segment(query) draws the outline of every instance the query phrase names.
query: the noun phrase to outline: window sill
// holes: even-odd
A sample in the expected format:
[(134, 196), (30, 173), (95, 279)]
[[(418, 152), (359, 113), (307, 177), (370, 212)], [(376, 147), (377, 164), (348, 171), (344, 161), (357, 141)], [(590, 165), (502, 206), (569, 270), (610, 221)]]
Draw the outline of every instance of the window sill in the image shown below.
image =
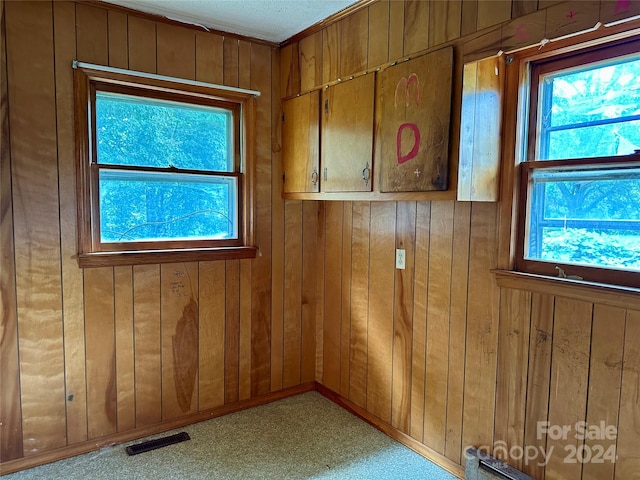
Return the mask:
[(241, 247), (227, 247), (203, 249), (159, 250), (86, 253), (78, 254), (78, 263), (80, 268), (150, 264), (187, 262), (220, 260), (247, 259), (256, 258), (258, 247), (248, 246)]
[(631, 308), (640, 310), (640, 289), (636, 288), (562, 278), (504, 270), (491, 270), (499, 287), (509, 288), (565, 297), (592, 303), (597, 303), (624, 308)]

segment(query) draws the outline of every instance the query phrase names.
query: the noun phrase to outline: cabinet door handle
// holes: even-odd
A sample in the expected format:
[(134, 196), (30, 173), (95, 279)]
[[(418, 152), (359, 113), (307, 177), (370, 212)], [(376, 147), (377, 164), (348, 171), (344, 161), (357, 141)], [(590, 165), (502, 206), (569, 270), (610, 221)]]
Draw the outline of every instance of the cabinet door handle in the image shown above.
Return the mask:
[(327, 181), (328, 171), (327, 173), (327, 168), (324, 168), (323, 173), (323, 180)]
[(318, 183), (318, 173), (316, 169), (314, 169), (311, 175), (311, 181), (314, 186)]
[(324, 107), (325, 114), (328, 114), (329, 112), (329, 100), (325, 98)]
[(362, 178), (364, 182), (364, 184), (368, 186), (369, 180), (370, 180), (371, 170), (369, 166), (368, 161), (362, 171)]

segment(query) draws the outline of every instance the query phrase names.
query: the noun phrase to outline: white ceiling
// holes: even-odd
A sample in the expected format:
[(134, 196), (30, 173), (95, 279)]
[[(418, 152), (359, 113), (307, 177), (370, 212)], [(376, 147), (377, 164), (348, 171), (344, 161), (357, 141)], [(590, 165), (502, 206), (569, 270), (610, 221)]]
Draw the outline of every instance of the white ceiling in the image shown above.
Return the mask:
[(171, 19), (219, 30), (279, 43), (310, 26), (355, 3), (358, 0), (102, 0), (107, 2), (140, 11), (163, 16)]

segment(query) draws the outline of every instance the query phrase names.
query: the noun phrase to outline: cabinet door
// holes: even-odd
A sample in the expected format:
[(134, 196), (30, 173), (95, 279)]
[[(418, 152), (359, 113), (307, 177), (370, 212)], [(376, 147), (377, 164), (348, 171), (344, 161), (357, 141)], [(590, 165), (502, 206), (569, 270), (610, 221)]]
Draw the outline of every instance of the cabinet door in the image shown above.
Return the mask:
[(372, 191), (371, 171), (373, 147), (374, 102), (375, 75), (369, 74), (325, 89), (323, 93), (322, 112), (322, 138), (321, 147), (322, 191), (331, 192)]
[(315, 91), (283, 102), (282, 148), (283, 168), (283, 193), (306, 192), (319, 192), (319, 91)]
[(449, 134), (452, 91), (453, 47), (448, 47), (393, 66), (380, 72), (378, 79), (378, 94), (381, 107), (380, 134), (381, 192), (402, 192), (447, 190), (449, 166)]

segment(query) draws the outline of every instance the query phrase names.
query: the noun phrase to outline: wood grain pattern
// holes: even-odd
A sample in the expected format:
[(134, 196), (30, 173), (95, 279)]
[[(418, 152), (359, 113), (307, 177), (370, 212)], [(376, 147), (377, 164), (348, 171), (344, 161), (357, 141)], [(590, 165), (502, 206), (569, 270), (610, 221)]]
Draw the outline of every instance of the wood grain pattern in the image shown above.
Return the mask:
[[(75, 257), (76, 253), (77, 211), (75, 188), (65, 188), (74, 184), (76, 173), (73, 114), (73, 77), (69, 65), (76, 56), (76, 40), (74, 32), (76, 20), (75, 5), (69, 2), (55, 2), (53, 5), (55, 41), (55, 69), (57, 140), (59, 186), (61, 251), (63, 316), (65, 343), (65, 376), (67, 427), (67, 444), (73, 444), (87, 440), (86, 368), (85, 363), (85, 325), (83, 283), (83, 271), (79, 269)], [(122, 37), (122, 31), (114, 27), (112, 32), (114, 40)], [(114, 46), (113, 58), (122, 52)], [(124, 51), (126, 56), (126, 44)]]
[(199, 316), (198, 301), (198, 263), (173, 263), (161, 265), (161, 346), (162, 368), (162, 420), (171, 419), (197, 411), (198, 403), (197, 377), (198, 373), (198, 320)]
[[(127, 16), (125, 13), (111, 10), (107, 10), (108, 20), (108, 38), (109, 60), (109, 65), (118, 68), (128, 68), (128, 45)], [(54, 5), (54, 16), (55, 14), (55, 3)]]
[(556, 478), (581, 479), (582, 464), (564, 461), (570, 452), (564, 449), (568, 445), (579, 447), (585, 440), (575, 438), (575, 424), (580, 421), (585, 421), (587, 397), (592, 316), (592, 304), (558, 297), (555, 304), (549, 407), (549, 425), (570, 426), (572, 434), (568, 435), (566, 439), (547, 437), (547, 450), (553, 447), (559, 454), (551, 456), (547, 466), (545, 478)]
[(349, 376), (351, 335), (351, 271), (352, 243), (353, 209), (353, 202), (342, 202), (343, 207), (342, 226), (342, 250), (341, 266), (342, 270), (341, 279), (341, 304), (340, 364), (340, 394), (344, 396), (348, 397), (350, 384)]
[[(502, 289), (500, 296), (500, 313), (498, 362), (496, 400), (496, 411), (501, 413), (496, 415), (494, 440), (505, 442), (509, 447), (517, 445), (521, 446), (525, 445), (524, 441), (527, 388), (527, 373), (530, 337), (531, 301), (531, 293), (522, 291)], [(521, 471), (523, 463), (522, 458), (500, 458)]]
[(176, 26), (158, 23), (157, 28), (157, 69), (159, 74), (181, 78), (190, 79), (195, 79), (195, 32)]
[(225, 405), (239, 401), (239, 359), (240, 329), (240, 260), (227, 260), (225, 263), (225, 344), (224, 348), (225, 366), (224, 381)]
[(410, 435), (419, 441), (423, 440), (424, 424), (425, 382), (426, 338), (427, 305), (428, 299), (427, 293), (429, 272), (431, 209), (432, 204), (428, 202), (418, 202), (416, 210), (414, 296), (413, 307), (412, 356), (411, 377)]
[(196, 80), (210, 83), (219, 84), (223, 84), (223, 36), (208, 34), (201, 32), (196, 32), (196, 39), (195, 56), (196, 70), (195, 74)]
[(85, 291), (85, 325), (86, 347), (87, 401), (88, 439), (98, 438), (116, 432), (117, 401), (116, 382), (114, 302), (114, 289), (113, 268), (104, 267), (87, 270), (84, 275)]
[(239, 40), (231, 37), (224, 37), (223, 46), (223, 85), (230, 86), (239, 87)]
[(477, 21), (477, 29), (480, 30), (511, 19), (512, 0), (478, 0)]
[(318, 304), (317, 283), (318, 231), (318, 202), (302, 202), (302, 220), (303, 224), (302, 237), (302, 297), (301, 320), (301, 379), (302, 383), (313, 381), (315, 377), (315, 366), (316, 312), (320, 309)]
[[(586, 422), (590, 425), (616, 425), (618, 421), (621, 389), (626, 315), (626, 309), (611, 307), (595, 304), (593, 310), (593, 324), (591, 340), (591, 354), (589, 370), (589, 378)], [(582, 475), (582, 480), (613, 480), (615, 472), (615, 463), (607, 460), (602, 463), (592, 461), (583, 464)], [(601, 447), (605, 452), (616, 447), (616, 440), (608, 438), (587, 438), (584, 443), (591, 451), (597, 453)]]
[(545, 37), (546, 11), (540, 10), (525, 16), (516, 18), (502, 26), (502, 49), (507, 52), (521, 48), (540, 42)]
[(160, 422), (162, 418), (161, 391), (162, 376), (161, 365), (161, 340), (160, 317), (161, 300), (160, 281), (160, 267), (152, 265), (146, 266), (133, 266), (134, 329), (135, 374), (136, 428), (145, 426)]
[(389, 58), (389, 27), (390, 3), (395, 3), (388, 0), (380, 0), (369, 6), (369, 24), (367, 68), (372, 68), (387, 62)]
[(343, 78), (366, 69), (367, 65), (369, 29), (369, 13), (368, 9), (363, 9), (343, 19), (340, 23), (340, 64), (339, 75)]
[(135, 366), (134, 357), (135, 353), (134, 346), (133, 299), (133, 270), (131, 266), (114, 268), (114, 299), (115, 333), (117, 405), (117, 431), (121, 432), (135, 429), (135, 380), (134, 376)]
[(462, 6), (462, 0), (454, 0), (452, 1), (435, 1), (431, 2), (431, 9), (429, 17), (429, 46), (435, 46), (455, 39), (460, 37)]
[(517, 18), (535, 12), (538, 8), (538, 0), (513, 0), (511, 3), (511, 18)]
[(405, 1), (390, 1), (389, 10), (389, 38), (388, 42), (389, 56), (390, 61), (400, 58), (404, 52), (404, 48), (405, 28), (404, 24), (405, 20)]
[(156, 51), (156, 23), (136, 16), (128, 16), (128, 23), (129, 69), (150, 73), (156, 73), (156, 60), (157, 56)]
[(324, 331), (323, 348), (323, 384), (336, 393), (340, 393), (341, 342), (342, 286), (342, 248), (343, 226), (343, 207), (341, 202), (330, 202), (325, 205), (326, 224), (332, 226), (326, 230), (325, 242), (326, 256), (324, 266), (325, 271), (324, 300), (324, 318), (323, 327)]
[(240, 260), (240, 347), (239, 376), (239, 396), (240, 400), (245, 400), (251, 397), (251, 368), (252, 346), (251, 342), (252, 334), (251, 322), (252, 300), (251, 296), (252, 280), (251, 261), (247, 260)]
[(283, 371), (280, 382), (284, 388), (300, 383), (301, 338), (302, 280), (303, 232), (303, 203), (299, 201), (286, 201), (285, 206), (285, 230), (284, 239), (287, 246), (284, 259), (284, 327), (279, 330), (274, 327), (273, 336), (280, 335), (284, 346), (282, 355), (283, 361)]
[(554, 39), (593, 28), (599, 20), (600, 0), (592, 0), (576, 1), (574, 0), (551, 6), (547, 10), (545, 34), (545, 38), (550, 39)]
[(412, 351), (413, 343), (412, 339), (414, 286), (413, 282), (415, 267), (415, 247), (416, 217), (417, 206), (415, 202), (399, 202), (396, 207), (396, 249), (403, 249), (405, 253), (405, 269), (395, 269), (393, 334), (392, 398), (392, 409), (391, 424), (401, 431), (408, 434), (410, 430), (410, 423), (412, 376)]
[(12, 199), (15, 246), (16, 302), (19, 334), (20, 380), (22, 414), (23, 454), (27, 456), (66, 445), (66, 428), (60, 240), (57, 157), (53, 50), (54, 51), (52, 4), (48, 3), (7, 2), (5, 7), (11, 162)]
[(339, 76), (340, 58), (340, 24), (333, 24), (323, 29), (323, 69), (322, 80), (324, 83), (337, 80)]
[(198, 381), (199, 409), (212, 408), (224, 404), (225, 395), (224, 384), (225, 326), (225, 287), (226, 279), (225, 264), (221, 262), (200, 262), (199, 271), (199, 373)]
[(404, 17), (404, 44), (403, 55), (407, 56), (413, 53), (426, 49), (429, 45), (429, 30), (430, 2), (426, 2), (418, 0), (405, 0)]
[(348, 398), (363, 409), (366, 405), (367, 383), (368, 316), (369, 294), (369, 276), (370, 262), (369, 249), (371, 210), (371, 204), (367, 202), (355, 202), (353, 205), (352, 218), (351, 245), (352, 249), (351, 262), (351, 304), (350, 321), (351, 325), (349, 382), (350, 386)]
[(301, 76), (300, 69), (302, 65), (299, 62), (299, 43), (295, 43), (283, 47), (281, 51), (281, 61), (280, 65), (281, 79), (280, 86), (281, 97), (287, 97), (300, 93), (301, 85)]
[(446, 457), (456, 462), (460, 462), (463, 451), (462, 438), (462, 430), (465, 374), (466, 369), (465, 360), (465, 344), (467, 321), (468, 283), (469, 269), (471, 214), (471, 204), (456, 202), (454, 208), (452, 258), (451, 304), (449, 334), (449, 359), (447, 395), (447, 423), (445, 445), (445, 453)]
[(615, 469), (615, 480), (630, 479), (637, 479), (640, 468), (640, 460), (637, 454), (637, 446), (640, 441), (640, 312), (635, 310), (627, 310), (624, 350), (622, 380), (620, 398), (620, 407), (618, 424), (617, 453), (618, 458)]
[(1, 124), (0, 137), (0, 333), (0, 363), (2, 367), (2, 388), (0, 392), (0, 457), (4, 461), (14, 460), (23, 456), (20, 393), (20, 369), (18, 353), (18, 324), (16, 308), (15, 262), (13, 230), (13, 217), (11, 191), (11, 169), (7, 80), (6, 44), (4, 6), (4, 1), (0, 6), (0, 120)]
[(77, 48), (78, 60), (89, 63), (104, 64), (108, 61), (109, 56), (108, 35), (108, 25), (107, 10), (89, 5), (85, 4), (76, 4), (77, 38)]
[[(543, 295), (536, 293), (532, 293), (531, 300), (531, 312), (529, 357), (527, 381), (526, 419), (524, 437), (524, 445), (530, 445), (546, 452), (546, 436), (540, 435), (537, 422), (546, 422), (548, 418), (549, 392), (551, 372), (551, 361), (553, 341), (554, 307), (555, 298), (550, 295)], [(544, 480), (545, 476), (545, 469), (541, 462), (526, 462), (523, 466), (524, 472), (537, 478)]]
[(624, 2), (620, 2), (616, 0), (602, 0), (600, 3), (600, 21), (606, 26), (621, 21), (630, 17), (640, 15), (640, 2), (634, 1)]
[(369, 297), (368, 350), (367, 385), (367, 410), (385, 422), (391, 422), (393, 332), (393, 305), (392, 300), (394, 293), (395, 243), (396, 206), (393, 202), (371, 203), (370, 246), (370, 256), (375, 260), (370, 263)]
[(452, 274), (452, 265), (454, 202), (433, 202), (431, 209), (428, 288), (427, 296), (426, 359), (424, 433), (423, 443), (443, 455), (445, 448), (447, 405), (448, 356), (450, 329), (449, 325), (450, 319)]
[(462, 0), (461, 27), (461, 35), (463, 36), (477, 32), (478, 0)]
[[(322, 45), (322, 32), (316, 32), (316, 33), (303, 39), (299, 43), (300, 80), (300, 90), (305, 92), (322, 83), (323, 56)], [(283, 51), (290, 47), (285, 47), (281, 50)]]

